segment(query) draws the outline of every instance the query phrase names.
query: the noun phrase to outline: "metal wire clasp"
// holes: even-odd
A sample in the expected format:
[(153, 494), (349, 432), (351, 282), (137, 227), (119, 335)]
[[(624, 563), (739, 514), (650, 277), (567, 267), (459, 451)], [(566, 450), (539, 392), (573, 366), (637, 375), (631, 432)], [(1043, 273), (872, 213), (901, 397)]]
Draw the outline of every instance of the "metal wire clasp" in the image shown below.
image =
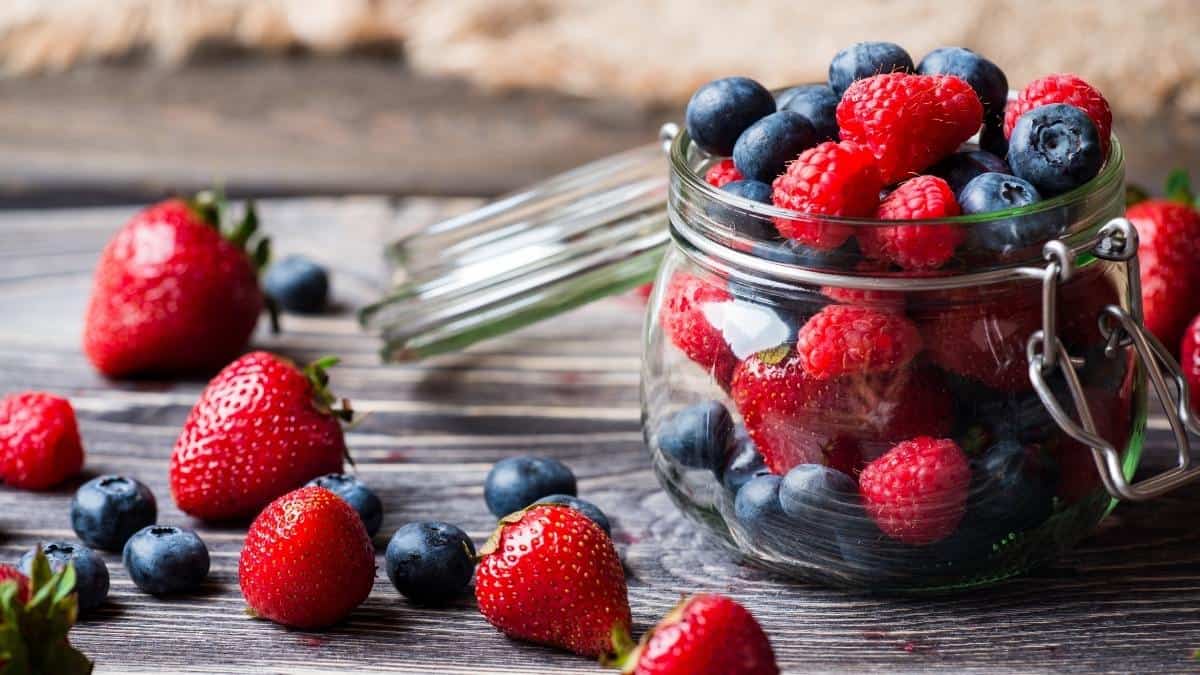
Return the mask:
[[(1027, 346), (1030, 380), (1040, 399), (1062, 430), (1076, 440), (1091, 448), (1098, 471), (1107, 490), (1118, 499), (1140, 501), (1156, 497), (1200, 477), (1200, 466), (1192, 467), (1188, 432), (1200, 434), (1200, 427), (1191, 416), (1188, 390), (1179, 364), (1158, 339), (1146, 330), (1143, 324), (1137, 252), (1138, 242), (1136, 228), (1125, 218), (1116, 218), (1102, 227), (1092, 245), (1095, 257), (1124, 263), (1131, 300), (1130, 313), (1116, 305), (1106, 306), (1098, 318), (1100, 330), (1106, 341), (1106, 357), (1116, 357), (1118, 348), (1131, 345), (1163, 405), (1178, 448), (1177, 467), (1132, 484), (1125, 477), (1118, 448), (1099, 435), (1077, 372), (1078, 360), (1071, 357), (1057, 335), (1058, 284), (1069, 279), (1074, 269), (1074, 255), (1063, 242), (1056, 240), (1045, 244), (1044, 255), (1049, 262), (1040, 274), (1043, 282), (1043, 328), (1030, 336)], [(1062, 372), (1078, 416), (1078, 423), (1062, 406), (1046, 380), (1056, 366)]]

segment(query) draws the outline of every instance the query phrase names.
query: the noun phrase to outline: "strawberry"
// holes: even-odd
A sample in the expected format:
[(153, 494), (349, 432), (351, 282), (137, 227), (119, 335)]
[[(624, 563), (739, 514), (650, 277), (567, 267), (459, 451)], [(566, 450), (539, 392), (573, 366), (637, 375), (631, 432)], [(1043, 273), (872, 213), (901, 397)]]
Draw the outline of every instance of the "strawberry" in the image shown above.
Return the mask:
[(0, 589), (7, 582), (12, 582), (17, 588), (15, 598), (18, 604), (24, 605), (29, 600), (30, 594), (29, 581), (27, 577), (16, 568), (10, 565), (0, 564)]
[(93, 664), (69, 643), (69, 632), (78, 615), (78, 601), (74, 591), (76, 578), (74, 566), (69, 565), (55, 573), (39, 546), (32, 557), (30, 573), (28, 578), (8, 566), (0, 565), (0, 673), (52, 673), (56, 675), (86, 675), (92, 672)]
[(80, 471), (84, 462), (84, 454), (73, 408), (66, 399), (40, 392), (25, 392), (0, 398), (0, 480), (14, 487), (31, 490), (43, 490), (57, 485)]
[(248, 209), (244, 221), (225, 237), (219, 229), (221, 206), (204, 195), (191, 202), (175, 199), (156, 204), (136, 214), (108, 244), (102, 253), (85, 319), (84, 350), (95, 367), (110, 378), (136, 375), (211, 372), (228, 363), (244, 349), (265, 305), (255, 269), (264, 265), (269, 254), (265, 238), (259, 241), (252, 256), (243, 251), (258, 226), (252, 204)]
[(252, 352), (231, 363), (210, 382), (189, 415), (173, 450), (170, 467), (170, 486), (176, 503), (183, 512), (208, 521), (250, 517), (272, 500), (320, 475), (341, 472), (347, 451), (340, 422), (350, 418), (348, 409), (333, 410), (334, 398), (326, 388), (328, 379), (324, 369), (337, 361), (325, 358), (302, 371), (286, 359), (264, 352)]
[[(879, 192), (884, 185), (871, 152), (863, 146), (845, 142), (825, 142), (801, 153), (773, 183), (772, 201), (775, 206), (809, 214), (840, 217), (867, 217), (873, 215), (879, 202)], [(824, 219), (776, 218), (775, 225), (781, 235), (810, 247), (825, 251), (837, 249), (854, 233), (849, 225), (831, 223)]]
[(374, 549), (361, 518), (348, 503), (331, 491), (318, 486), (307, 486), (286, 494), (269, 504), (255, 519), (249, 529), (239, 559), (239, 583), (246, 602), (254, 614), (287, 626), (309, 629), (329, 626), (344, 618), (367, 598), (374, 584), (375, 570)]
[[(907, 270), (932, 270), (942, 267), (953, 255), (957, 247), (965, 238), (963, 228), (950, 224), (928, 224), (865, 228), (859, 235), (859, 241), (867, 257), (894, 263)], [(877, 209), (876, 216), (879, 220), (922, 220), (952, 217), (961, 213), (953, 192), (946, 181), (936, 176), (919, 176), (905, 182), (887, 196)]]
[(1135, 226), (1139, 235), (1139, 248), (1140, 278), (1146, 327), (1170, 349), (1177, 348), (1188, 323), (1200, 310), (1200, 295), (1185, 291), (1200, 285), (1200, 267), (1195, 263), (1200, 255), (1200, 215), (1189, 205), (1166, 200), (1154, 199), (1135, 204), (1128, 209), (1126, 216)]
[(664, 331), (673, 344), (693, 361), (710, 372), (714, 379), (726, 389), (737, 360), (720, 330), (710, 322), (705, 309), (711, 305), (732, 301), (732, 295), (722, 286), (686, 272), (676, 272), (669, 281), (664, 293), (659, 318)]
[(628, 642), (631, 622), (624, 571), (610, 537), (586, 515), (563, 505), (537, 505), (505, 517), (480, 553), (475, 577), (477, 602), (482, 615), (500, 631), (513, 638), (559, 647), (584, 656), (598, 656), (612, 653), (618, 645)]
[(1191, 395), (1190, 403), (1193, 411), (1200, 415), (1200, 315), (1196, 316), (1189, 325), (1184, 334), (1180, 348), (1180, 364)]
[(769, 639), (753, 616), (745, 607), (730, 598), (715, 594), (701, 594), (685, 598), (650, 631), (636, 648), (621, 656), (615, 664), (627, 675), (775, 675), (780, 672)]
[(712, 165), (707, 171), (705, 175), (705, 181), (717, 188), (722, 188), (727, 184), (733, 182), (738, 181), (743, 179), (743, 175), (736, 167), (732, 159), (726, 158)]
[(891, 450), (866, 466), (859, 477), (859, 486), (867, 512), (883, 532), (897, 540), (916, 545), (929, 544), (945, 538), (956, 529), (964, 514), (971, 474), (966, 456), (952, 440), (921, 436), (898, 444)]
[(824, 380), (848, 374), (862, 374), (894, 370), (908, 364), (922, 348), (921, 338), (915, 326), (903, 316), (894, 312), (880, 311), (863, 306), (833, 304), (825, 307), (807, 321), (799, 331), (797, 339), (797, 350), (806, 373), (814, 379)]
[(1108, 102), (1097, 89), (1076, 75), (1066, 73), (1048, 75), (1033, 81), (1020, 91), (1016, 99), (1006, 105), (1004, 120), (1004, 137), (1010, 138), (1018, 120), (1023, 114), (1037, 107), (1057, 103), (1064, 103), (1083, 110), (1095, 124), (1105, 157), (1107, 155), (1110, 141), (1112, 122), (1112, 115)]

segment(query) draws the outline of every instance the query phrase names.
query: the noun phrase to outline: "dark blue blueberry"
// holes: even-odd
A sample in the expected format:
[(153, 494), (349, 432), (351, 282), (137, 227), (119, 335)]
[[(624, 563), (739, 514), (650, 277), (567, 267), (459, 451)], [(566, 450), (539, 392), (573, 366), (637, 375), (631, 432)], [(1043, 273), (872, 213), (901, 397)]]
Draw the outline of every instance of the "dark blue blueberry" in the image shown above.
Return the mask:
[(804, 115), (790, 111), (780, 111), (766, 116), (754, 123), (739, 136), (732, 152), (734, 162), (739, 171), (747, 178), (769, 183), (785, 171), (787, 164), (796, 159), (800, 153), (816, 145), (819, 139), (812, 124)]
[(122, 476), (106, 475), (89, 480), (78, 489), (71, 505), (71, 520), (73, 529), (81, 541), (94, 548), (111, 551), (120, 551), (129, 537), (142, 528), (154, 523), (157, 517), (156, 499), (147, 486), (133, 479)]
[(985, 117), (995, 118), (1003, 114), (1007, 102), (1008, 90), (1008, 81), (1002, 70), (993, 63), (973, 51), (960, 47), (943, 47), (933, 51), (924, 57), (916, 69), (919, 74), (930, 75), (941, 74), (959, 77), (972, 87), (983, 105)]
[(523, 509), (542, 497), (557, 494), (576, 495), (576, 479), (570, 469), (560, 461), (547, 457), (520, 456), (501, 460), (492, 467), (485, 481), (484, 490), (485, 501), (490, 511), (499, 518)]
[(579, 511), (602, 528), (606, 534), (611, 535), (611, 524), (604, 512), (591, 502), (569, 495), (556, 494), (541, 498), (534, 504), (553, 504), (564, 505)]
[[(706, 206), (706, 213), (714, 221), (732, 229), (738, 235), (755, 240), (768, 240), (777, 238), (778, 234), (771, 219), (746, 212), (741, 206), (728, 205), (718, 202)], [(771, 204), (771, 185), (758, 181), (746, 179), (728, 183), (720, 190), (745, 199), (764, 204)]]
[(772, 188), (770, 184), (759, 181), (748, 179), (733, 181), (720, 188), (727, 192), (746, 199), (764, 204), (772, 204)]
[(761, 455), (743, 427), (738, 426), (730, 438), (729, 459), (720, 476), (723, 485), (731, 494), (736, 495), (745, 484), (755, 477), (771, 475)]
[(470, 538), (456, 526), (440, 522), (408, 523), (396, 531), (386, 548), (385, 561), (388, 577), (399, 592), (413, 602), (428, 605), (444, 605), (461, 596), (471, 581), (475, 565), (475, 548)]
[(130, 577), (138, 588), (147, 594), (164, 595), (192, 592), (199, 588), (208, 575), (210, 567), (210, 557), (206, 545), (193, 531), (171, 526), (152, 525), (141, 530), (132, 536), (124, 546), (123, 563)]
[(972, 477), (966, 513), (962, 527), (1004, 534), (1026, 530), (1041, 524), (1052, 514), (1057, 475), (1049, 459), (1041, 456), (1035, 446), (1027, 447), (1018, 441), (1006, 439), (998, 442), (972, 461)]
[(836, 108), (841, 98), (827, 85), (815, 84), (793, 87), (780, 94), (777, 100), (779, 110), (789, 110), (805, 116), (812, 124), (816, 133), (818, 142), (838, 140), (839, 130), (836, 118)]
[[(76, 590), (80, 613), (86, 613), (102, 605), (107, 599), (110, 581), (108, 569), (102, 558), (95, 551), (80, 543), (57, 541), (43, 544), (42, 551), (47, 558), (53, 572), (57, 572), (66, 567), (67, 563), (73, 563), (76, 576)], [(27, 576), (31, 574), (34, 553), (31, 551), (24, 554), (19, 560), (19, 568)]]
[(1008, 159), (1014, 173), (1035, 186), (1042, 195), (1052, 196), (1066, 192), (1086, 183), (1098, 174), (1104, 162), (1104, 155), (1099, 134), (1089, 116), (1079, 108), (1061, 103), (1037, 107), (1024, 113), (1018, 120), (1010, 137)]
[[(1002, 254), (1007, 254), (1050, 239), (1059, 234), (1066, 226), (1055, 211), (997, 219), (973, 225), (970, 234), (972, 247)], [(958, 195), (963, 214), (981, 214), (1028, 206), (1040, 201), (1041, 197), (1036, 188), (1028, 182), (1018, 177), (992, 172), (979, 175), (970, 181)]]
[(270, 266), (264, 278), (264, 292), (284, 310), (299, 313), (318, 313), (324, 310), (327, 303), (329, 291), (329, 282), (326, 270), (305, 257), (292, 255)]
[(1009, 146), (1008, 140), (1004, 134), (1003, 129), (1003, 119), (985, 119), (983, 128), (980, 134), (979, 146), (983, 150), (1001, 158), (1007, 157)]
[(731, 156), (735, 144), (741, 134), (758, 120), (776, 111), (775, 101), (770, 91), (755, 81), (744, 77), (730, 77), (712, 81), (702, 86), (693, 94), (686, 108), (685, 121), (688, 134), (693, 142), (708, 153), (721, 156)]
[(835, 94), (840, 97), (851, 84), (856, 80), (883, 73), (900, 72), (913, 73), (914, 65), (911, 57), (901, 46), (888, 42), (861, 42), (850, 46), (837, 53), (829, 66), (828, 83)]
[(753, 477), (743, 485), (737, 493), (734, 502), (735, 517), (747, 532), (756, 537), (774, 533), (786, 519), (779, 500), (781, 477), (771, 474)]
[(313, 479), (306, 485), (323, 487), (333, 492), (343, 499), (358, 513), (364, 524), (369, 536), (373, 537), (378, 531), (382, 523), (383, 515), (383, 508), (382, 503), (378, 496), (356, 477), (346, 474), (334, 473)]
[(784, 513), (794, 519), (815, 523), (823, 523), (829, 527), (831, 533), (850, 519), (863, 516), (859, 503), (857, 483), (849, 476), (835, 469), (819, 464), (801, 464), (792, 468), (783, 478), (780, 487), (779, 500)]
[(752, 248), (751, 253), (755, 256), (781, 263), (814, 268), (829, 268), (852, 269), (859, 261), (862, 256), (855, 239), (851, 238), (846, 244), (835, 250), (825, 251), (809, 247), (795, 240), (786, 240), (782, 242), (761, 242)]
[(717, 401), (706, 401), (683, 409), (667, 418), (659, 428), (657, 436), (658, 444), (663, 453), (677, 462), (687, 467), (719, 471), (724, 464), (728, 440), (733, 428), (731, 416), (723, 404)]
[(941, 161), (929, 170), (930, 174), (944, 178), (953, 192), (957, 196), (966, 184), (979, 175), (990, 172), (1005, 174), (1010, 174), (1010, 169), (1004, 160), (986, 151), (963, 151), (952, 154)]

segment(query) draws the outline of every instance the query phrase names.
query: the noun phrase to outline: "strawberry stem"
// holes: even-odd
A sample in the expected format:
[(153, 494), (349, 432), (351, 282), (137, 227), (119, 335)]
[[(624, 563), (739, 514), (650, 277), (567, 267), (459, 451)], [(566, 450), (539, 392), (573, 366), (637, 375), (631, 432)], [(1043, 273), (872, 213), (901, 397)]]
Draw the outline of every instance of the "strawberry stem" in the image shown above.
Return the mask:
[(644, 639), (639, 643), (634, 643), (628, 627), (620, 622), (613, 624), (610, 636), (612, 649), (611, 653), (602, 655), (600, 659), (600, 664), (605, 667), (609, 667), (619, 670), (623, 673), (631, 673), (635, 671), (641, 652), (646, 640)]
[(340, 407), (335, 407), (339, 400), (328, 390), (329, 377), (326, 370), (340, 363), (340, 358), (333, 356), (324, 356), (304, 367), (303, 372), (313, 387), (314, 400), (320, 409), (333, 415), (344, 422), (349, 423), (354, 422), (354, 413), (348, 400), (343, 398), (340, 402)]
[(1195, 195), (1190, 184), (1190, 178), (1188, 172), (1183, 169), (1174, 169), (1168, 175), (1166, 185), (1166, 195), (1167, 199), (1188, 205), (1193, 206), (1195, 202)]

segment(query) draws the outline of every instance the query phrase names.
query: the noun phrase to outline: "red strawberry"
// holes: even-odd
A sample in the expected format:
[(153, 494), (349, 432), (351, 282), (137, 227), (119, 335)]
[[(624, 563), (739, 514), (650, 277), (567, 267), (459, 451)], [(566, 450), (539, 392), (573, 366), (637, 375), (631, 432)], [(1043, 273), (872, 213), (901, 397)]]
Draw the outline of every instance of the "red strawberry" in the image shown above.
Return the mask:
[(1200, 415), (1200, 314), (1193, 319), (1185, 332), (1180, 347), (1180, 364), (1191, 395), (1191, 409)]
[(859, 476), (859, 485), (867, 511), (882, 531), (897, 540), (916, 545), (929, 544), (943, 539), (955, 530), (963, 516), (971, 475), (966, 456), (952, 440), (922, 436), (898, 444), (889, 452), (870, 463)]
[(189, 415), (174, 448), (170, 468), (170, 484), (177, 506), (188, 514), (211, 521), (252, 516), (272, 500), (318, 476), (342, 470), (346, 447), (340, 423), (350, 413), (332, 409), (334, 399), (325, 388), (328, 380), (323, 369), (337, 360), (322, 360), (302, 371), (289, 361), (265, 352), (252, 352), (231, 363), (210, 382)]
[(347, 502), (326, 488), (307, 486), (286, 494), (269, 504), (255, 519), (248, 531), (239, 560), (239, 583), (248, 606), (257, 615), (283, 625), (299, 628), (321, 628), (340, 621), (364, 601), (373, 587), (375, 574), (374, 549), (361, 518)]
[(30, 590), (28, 578), (16, 568), (9, 565), (0, 564), (0, 589), (7, 582), (15, 582), (17, 589), (16, 600), (22, 605), (28, 602)]
[(775, 675), (780, 672), (768, 638), (756, 620), (745, 607), (724, 595), (702, 594), (685, 598), (650, 631), (636, 648), (622, 658), (618, 664), (626, 675)]
[[(875, 158), (866, 147), (846, 142), (825, 142), (801, 153), (773, 183), (772, 201), (775, 206), (809, 214), (840, 217), (865, 217), (873, 215), (879, 202), (879, 193), (884, 184), (875, 165)], [(853, 229), (846, 225), (830, 223), (819, 218), (807, 219), (776, 218), (775, 225), (781, 236), (821, 250), (838, 249), (853, 233)]]
[(66, 399), (40, 392), (25, 392), (0, 398), (0, 480), (14, 487), (31, 490), (43, 490), (57, 485), (80, 471), (84, 462), (84, 454), (73, 408)]
[(228, 363), (244, 349), (264, 307), (256, 270), (267, 258), (266, 240), (260, 240), (252, 259), (243, 249), (257, 226), (252, 206), (248, 209), (245, 221), (226, 239), (219, 230), (219, 209), (210, 202), (186, 202), (176, 199), (154, 205), (135, 215), (108, 244), (101, 256), (85, 321), (84, 350), (98, 371), (111, 377), (192, 372), (210, 372)]
[(827, 306), (810, 318), (798, 332), (797, 350), (806, 373), (814, 379), (824, 380), (849, 374), (863, 374), (894, 370), (908, 364), (922, 348), (921, 337), (915, 326), (902, 315), (861, 306), (833, 304)]
[(686, 272), (676, 272), (671, 278), (665, 291), (659, 316), (664, 331), (673, 344), (693, 361), (709, 371), (721, 386), (727, 388), (737, 360), (720, 330), (710, 322), (704, 311), (708, 305), (732, 301), (732, 295), (722, 286)]
[(919, 173), (953, 152), (981, 128), (983, 107), (973, 89), (963, 80), (953, 76), (886, 73), (855, 81), (844, 93), (836, 112), (841, 138), (867, 147), (877, 159), (880, 173), (886, 185)]
[(1108, 103), (1100, 92), (1077, 75), (1067, 74), (1052, 74), (1035, 80), (1022, 89), (1015, 100), (1010, 101), (1005, 108), (1004, 132), (1005, 138), (1010, 138), (1017, 121), (1021, 115), (1034, 108), (1055, 103), (1064, 103), (1081, 109), (1091, 118), (1099, 134), (1105, 155), (1108, 151), (1112, 124), (1112, 114)]
[(1200, 310), (1200, 294), (1185, 292), (1200, 285), (1200, 266), (1196, 265), (1200, 253), (1200, 214), (1187, 205), (1165, 200), (1149, 200), (1134, 205), (1128, 209), (1126, 216), (1135, 226), (1139, 235), (1139, 248), (1140, 278), (1146, 327), (1170, 349), (1174, 349), (1179, 343), (1187, 324)]
[(722, 188), (729, 183), (743, 179), (743, 175), (736, 167), (732, 159), (727, 158), (720, 161), (710, 167), (705, 175), (706, 182), (718, 188)]
[(624, 571), (611, 540), (599, 526), (577, 510), (559, 505), (540, 505), (506, 516), (481, 552), (476, 574), (476, 597), (481, 614), (497, 629), (513, 638), (554, 646), (588, 657), (612, 653), (621, 641), (628, 641), (631, 622)]
[[(953, 256), (955, 250), (965, 237), (961, 227), (948, 224), (930, 224), (865, 228), (858, 237), (865, 254), (869, 257), (894, 263), (907, 270), (930, 270), (940, 268)], [(920, 220), (945, 218), (960, 215), (960, 210), (953, 192), (945, 180), (934, 176), (919, 176), (905, 182), (886, 197), (877, 210), (876, 217), (880, 220)]]

